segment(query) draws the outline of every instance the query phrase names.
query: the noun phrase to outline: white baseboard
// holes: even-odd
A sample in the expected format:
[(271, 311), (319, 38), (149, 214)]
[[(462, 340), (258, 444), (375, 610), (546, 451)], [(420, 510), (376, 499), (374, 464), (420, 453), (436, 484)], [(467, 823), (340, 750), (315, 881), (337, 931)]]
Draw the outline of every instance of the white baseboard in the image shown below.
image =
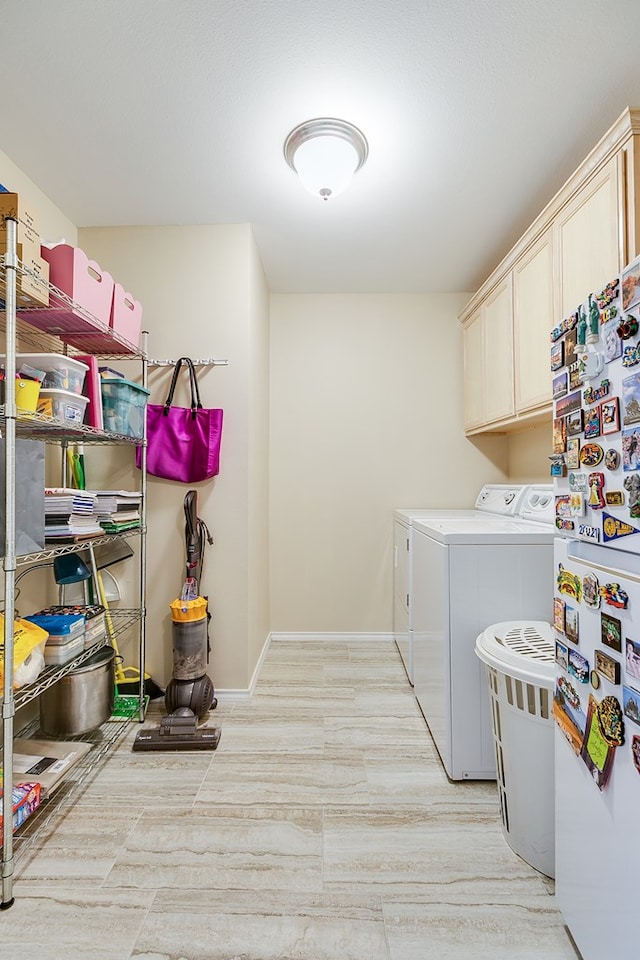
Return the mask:
[(263, 663), (271, 643), (280, 641), (299, 642), (336, 642), (340, 641), (349, 642), (385, 642), (394, 641), (394, 633), (344, 633), (340, 632), (330, 633), (294, 632), (270, 632), (266, 639), (256, 665), (248, 688), (216, 688), (216, 697), (221, 700), (247, 700), (251, 698), (255, 689)]
[(271, 641), (276, 641), (280, 640), (305, 642), (309, 641), (318, 642), (325, 642), (329, 641), (336, 642), (340, 641), (355, 642), (361, 641), (365, 642), (390, 641), (394, 640), (394, 633), (380, 633), (356, 632), (352, 633), (334, 632), (321, 633), (305, 632), (274, 632), (270, 634)]

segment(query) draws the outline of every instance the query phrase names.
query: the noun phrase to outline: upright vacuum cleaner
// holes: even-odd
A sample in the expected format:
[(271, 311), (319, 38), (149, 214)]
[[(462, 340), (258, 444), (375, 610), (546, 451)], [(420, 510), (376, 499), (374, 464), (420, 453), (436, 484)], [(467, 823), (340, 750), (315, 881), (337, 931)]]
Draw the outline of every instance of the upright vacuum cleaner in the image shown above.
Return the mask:
[(197, 491), (189, 490), (184, 500), (186, 555), (186, 574), (180, 597), (171, 603), (172, 627), (173, 673), (165, 693), (165, 706), (169, 715), (162, 719), (158, 729), (143, 729), (136, 735), (132, 750), (215, 750), (222, 734), (219, 727), (197, 726), (217, 704), (213, 682), (206, 672), (210, 654), (209, 627), (210, 616), (207, 598), (199, 595), (206, 543), (212, 544), (213, 540), (205, 523), (197, 515)]

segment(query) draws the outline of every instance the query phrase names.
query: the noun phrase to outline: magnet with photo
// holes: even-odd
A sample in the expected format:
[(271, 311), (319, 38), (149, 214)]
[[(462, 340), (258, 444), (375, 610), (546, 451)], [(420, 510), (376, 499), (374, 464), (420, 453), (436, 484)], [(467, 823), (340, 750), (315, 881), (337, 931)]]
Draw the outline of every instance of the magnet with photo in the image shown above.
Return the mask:
[(553, 452), (556, 454), (560, 454), (566, 452), (566, 421), (564, 417), (560, 417), (553, 420)]
[(556, 723), (574, 752), (578, 755), (583, 741), (586, 727), (586, 717), (581, 707), (580, 698), (576, 690), (565, 676), (556, 677), (556, 684), (553, 701), (553, 715)]
[(628, 472), (637, 470), (640, 466), (640, 426), (622, 430), (622, 461), (623, 471)]
[(568, 371), (563, 371), (552, 378), (552, 395), (554, 400), (564, 396), (568, 390)]
[(619, 397), (612, 397), (602, 402), (600, 406), (601, 418), (601, 431), (603, 435), (606, 435), (618, 432), (620, 428), (619, 401)]
[(550, 360), (551, 372), (561, 368), (565, 365), (564, 356), (564, 340), (560, 340), (551, 345), (551, 355)]
[(579, 633), (578, 610), (565, 603), (565, 637), (571, 642), (577, 645), (579, 642)]
[(636, 423), (640, 423), (640, 373), (637, 372), (632, 375), (622, 380), (622, 398), (624, 410), (623, 421), (623, 426), (630, 426)]
[(567, 438), (566, 445), (566, 455), (565, 459), (566, 467), (570, 470), (577, 470), (580, 465), (579, 455), (580, 449), (580, 440), (576, 437)]
[(629, 309), (640, 302), (640, 260), (636, 260), (622, 271), (621, 280), (622, 306), (623, 310)]
[(577, 361), (568, 367), (569, 375), (569, 390), (573, 391), (579, 389), (583, 383), (581, 372), (581, 364)]
[(610, 683), (616, 685), (620, 683), (620, 663), (597, 648), (594, 652), (594, 668), (600, 675)]
[(556, 641), (555, 645), (556, 655), (556, 662), (563, 670), (567, 671), (568, 667), (568, 647), (564, 644), (557, 640)]
[(625, 637), (625, 670), (627, 677), (630, 677), (637, 682), (636, 685), (640, 686), (640, 643), (634, 641)]
[(576, 679), (580, 683), (588, 683), (589, 679), (590, 667), (587, 659), (571, 647), (568, 652), (568, 673)]
[(580, 409), (572, 412), (567, 415), (565, 419), (566, 423), (566, 436), (576, 436), (582, 433), (584, 428), (584, 422), (583, 411), (581, 407)]
[(605, 501), (607, 506), (620, 506), (624, 505), (624, 491), (605, 491)]
[(617, 332), (618, 323), (617, 319), (612, 319), (603, 325), (601, 329), (601, 337), (603, 346), (605, 363), (618, 359), (622, 356), (622, 342)]
[(559, 632), (564, 634), (565, 630), (565, 605), (564, 601), (558, 598), (554, 598), (553, 605), (553, 612), (554, 616), (553, 621), (554, 628)]
[(584, 420), (584, 433), (585, 439), (591, 439), (600, 436), (601, 432), (601, 408), (599, 404), (585, 411)]
[(564, 417), (573, 412), (581, 408), (582, 404), (582, 396), (581, 391), (577, 390), (559, 399), (555, 403), (556, 417)]
[(622, 689), (623, 693), (623, 708), (625, 716), (640, 726), (640, 693), (633, 688), (623, 685)]
[(622, 629), (620, 620), (602, 612), (601, 615), (601, 640), (603, 645), (620, 653), (622, 652)]
[(574, 327), (566, 332), (564, 339), (564, 363), (569, 367), (577, 361), (576, 351), (577, 345), (577, 329), (575, 325)]

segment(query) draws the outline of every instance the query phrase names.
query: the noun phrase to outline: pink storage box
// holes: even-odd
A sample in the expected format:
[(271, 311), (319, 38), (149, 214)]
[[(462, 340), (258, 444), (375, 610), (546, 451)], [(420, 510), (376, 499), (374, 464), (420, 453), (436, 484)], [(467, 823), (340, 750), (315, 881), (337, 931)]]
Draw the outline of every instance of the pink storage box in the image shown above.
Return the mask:
[(110, 325), (115, 333), (126, 340), (137, 349), (139, 340), (142, 321), (142, 305), (133, 298), (131, 294), (125, 291), (121, 284), (114, 283), (110, 320)]
[(49, 263), (49, 281), (105, 326), (109, 327), (114, 284), (113, 278), (94, 261), (90, 261), (84, 251), (68, 244), (61, 243), (51, 247), (41, 246), (41, 257)]

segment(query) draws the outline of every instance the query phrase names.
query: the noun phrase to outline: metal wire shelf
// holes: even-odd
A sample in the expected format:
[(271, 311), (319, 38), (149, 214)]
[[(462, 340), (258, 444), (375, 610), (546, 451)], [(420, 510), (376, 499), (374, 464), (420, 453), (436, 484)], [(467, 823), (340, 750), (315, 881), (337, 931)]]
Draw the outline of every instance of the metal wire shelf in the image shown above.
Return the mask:
[[(118, 444), (141, 445), (143, 440), (122, 434), (97, 429), (84, 424), (75, 424), (67, 421), (63, 421), (35, 412), (19, 410), (16, 420), (16, 435), (21, 438), (41, 440), (45, 442), (58, 444), (63, 441), (72, 442), (80, 442), (86, 444)], [(5, 405), (0, 404), (0, 430), (4, 429), (6, 414)]]
[[(66, 664), (46, 667), (40, 675), (31, 683), (17, 689), (14, 693), (14, 704), (16, 710), (22, 708), (42, 694), (46, 690), (83, 663), (101, 648), (108, 645), (108, 640), (106, 637), (84, 650)], [(110, 610), (110, 615), (113, 625), (116, 638), (140, 620), (140, 611), (136, 609), (123, 609), (119, 610)], [(0, 704), (2, 704), (2, 697), (0, 697)]]
[[(107, 324), (100, 320), (58, 288), (44, 281), (42, 277), (27, 267), (22, 261), (17, 260), (18, 283), (16, 292), (17, 318), (45, 335), (57, 337), (82, 352), (98, 354), (103, 353), (122, 358), (132, 358), (145, 356), (140, 350)], [(20, 276), (26, 276), (44, 302), (41, 306), (32, 295), (21, 292)], [(0, 259), (0, 308), (4, 309), (6, 296), (4, 274), (5, 254)]]
[[(130, 714), (105, 723), (97, 729), (79, 737), (56, 737), (57, 741), (66, 741), (80, 740), (92, 743), (92, 748), (69, 774), (49, 795), (13, 836), (14, 863), (23, 865), (32, 847), (44, 839), (49, 827), (53, 833), (71, 805), (77, 801), (106, 757), (122, 739), (133, 721), (142, 719), (139, 714), (139, 706), (137, 702), (132, 705)], [(39, 723), (36, 719), (20, 731), (18, 737), (50, 739), (39, 730)]]
[(22, 555), (16, 558), (16, 564), (20, 566), (39, 561), (46, 561), (62, 555), (80, 552), (90, 546), (98, 546), (116, 541), (140, 536), (146, 532), (146, 528), (140, 527), (132, 528), (121, 533), (94, 537), (87, 537), (72, 543), (61, 544), (55, 547), (51, 546), (38, 552)]

